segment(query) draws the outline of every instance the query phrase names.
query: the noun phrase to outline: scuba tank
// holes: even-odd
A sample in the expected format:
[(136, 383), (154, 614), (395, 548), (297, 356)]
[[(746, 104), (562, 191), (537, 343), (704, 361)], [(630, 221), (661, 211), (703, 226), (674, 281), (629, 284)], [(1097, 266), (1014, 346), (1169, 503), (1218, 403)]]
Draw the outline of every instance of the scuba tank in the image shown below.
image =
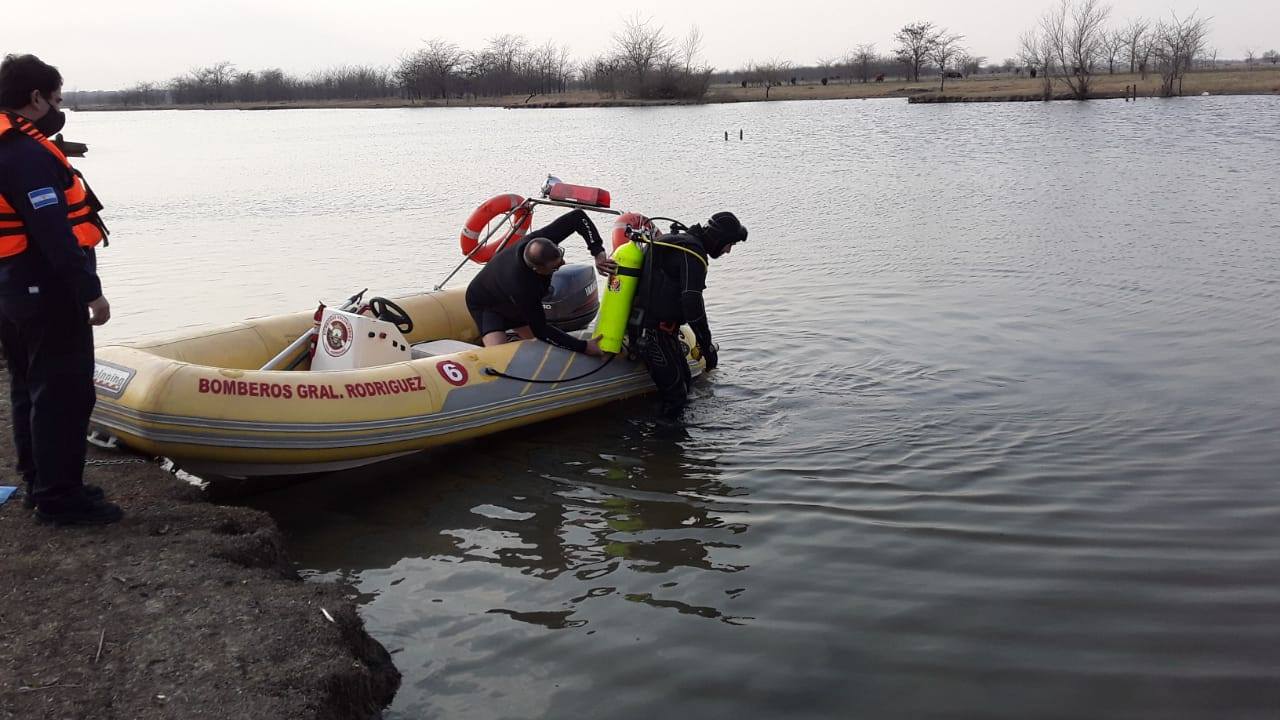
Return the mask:
[(640, 279), (646, 254), (638, 242), (633, 240), (616, 247), (612, 257), (618, 264), (618, 272), (610, 278), (603, 294), (597, 326), (593, 338), (598, 340), (599, 346), (604, 352), (617, 353), (621, 351), (623, 339), (627, 332), (627, 327), (632, 305)]

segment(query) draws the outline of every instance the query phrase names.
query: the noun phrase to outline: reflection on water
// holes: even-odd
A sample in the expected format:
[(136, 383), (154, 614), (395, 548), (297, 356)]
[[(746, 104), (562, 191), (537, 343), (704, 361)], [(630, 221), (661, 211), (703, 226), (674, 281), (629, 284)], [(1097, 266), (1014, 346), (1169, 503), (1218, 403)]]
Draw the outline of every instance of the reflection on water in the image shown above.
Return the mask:
[[(405, 679), (389, 717), (649, 717), (666, 710), (697, 718), (1274, 718), (1280, 705), (1280, 372), (1280, 220), (1275, 97), (927, 107), (867, 101), (516, 113), (490, 109), (80, 114), (67, 127), (94, 148), (83, 168), (108, 204), (114, 242), (101, 258), (115, 315), (103, 338), (314, 307), (315, 299), (429, 287), (458, 261), (457, 228), (484, 197), (538, 186), (546, 173), (610, 189), (621, 207), (696, 220), (721, 207), (736, 210), (753, 232), (746, 245), (712, 265), (707, 309), (722, 355), (679, 427), (656, 424), (649, 400), (634, 400), (355, 473), (319, 479), (256, 499), (282, 522), (305, 574), (351, 582), (370, 630), (392, 650)], [(742, 142), (721, 139), (734, 126), (747, 129)]]
[[(295, 547), (295, 557), (311, 576), (352, 580), (379, 617), (368, 622), (396, 653), (397, 665), (431, 667), (425, 678), (410, 669), (407, 684), (417, 683), (424, 697), (402, 705), (405, 718), (425, 709), (451, 707), (442, 697), (456, 691), (465, 697), (477, 676), (508, 675), (501, 663), (530, 638), (513, 629), (576, 631), (613, 645), (617, 622), (636, 606), (729, 626), (748, 624), (754, 619), (734, 611), (734, 602), (747, 590), (734, 576), (748, 569), (739, 552), (751, 521), (744, 489), (725, 483), (713, 453), (698, 443), (687, 426), (654, 419), (648, 400), (622, 402), (606, 417), (572, 417), (465, 446), (403, 459), (353, 473), (327, 476), (251, 500), (280, 518)], [(438, 644), (415, 640), (424, 627), (438, 628), (459, 649), (470, 647), (470, 662), (440, 661)], [(601, 453), (593, 436), (612, 437), (611, 447), (625, 452)], [(567, 678), (579, 672), (565, 666), (560, 672)], [(490, 661), (493, 671), (476, 669)]]

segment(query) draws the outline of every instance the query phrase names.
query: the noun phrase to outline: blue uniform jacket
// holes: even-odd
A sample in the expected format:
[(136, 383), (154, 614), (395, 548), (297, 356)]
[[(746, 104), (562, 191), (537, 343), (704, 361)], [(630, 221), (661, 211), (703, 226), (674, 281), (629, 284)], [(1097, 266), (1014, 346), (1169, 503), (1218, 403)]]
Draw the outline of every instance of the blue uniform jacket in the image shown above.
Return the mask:
[[(63, 292), (72, 294), (80, 301), (86, 304), (102, 296), (101, 284), (89, 255), (80, 247), (67, 219), (68, 211), (64, 191), (69, 182), (68, 172), (62, 164), (35, 140), (19, 132), (9, 132), (0, 138), (0, 193), (22, 218), (28, 237), (28, 248), (14, 257), (0, 258), (0, 295), (12, 296)], [(48, 202), (48, 188), (56, 194), (56, 202)]]

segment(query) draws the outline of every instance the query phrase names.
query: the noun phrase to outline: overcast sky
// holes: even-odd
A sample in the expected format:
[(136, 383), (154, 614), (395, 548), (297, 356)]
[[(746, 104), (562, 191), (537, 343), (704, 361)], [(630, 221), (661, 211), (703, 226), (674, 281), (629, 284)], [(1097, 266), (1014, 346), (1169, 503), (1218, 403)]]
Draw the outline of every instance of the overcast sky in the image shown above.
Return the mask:
[[(0, 26), (0, 52), (33, 52), (61, 69), (68, 90), (119, 89), (141, 81), (165, 81), (196, 67), (228, 59), (244, 71), (278, 66), (294, 75), (342, 64), (387, 65), (432, 37), (447, 38), (467, 50), (482, 48), (487, 38), (503, 33), (521, 33), (536, 45), (549, 41), (568, 46), (574, 59), (585, 59), (609, 49), (613, 33), (637, 11), (674, 36), (682, 36), (696, 24), (704, 34), (704, 59), (718, 69), (737, 69), (749, 62), (777, 59), (812, 65), (820, 58), (838, 56), (858, 44), (872, 42), (881, 53), (891, 49), (893, 32), (906, 23), (924, 19), (964, 35), (967, 50), (996, 62), (1015, 54), (1018, 34), (1033, 25), (1052, 0), (916, 0), (912, 2), (837, 2), (833, 0), (649, 0), (627, 3), (549, 2), (402, 0), (75, 0), (25, 7), (18, 21), (13, 11)], [(1172, 10), (1183, 16), (1197, 10), (1213, 18), (1209, 47), (1218, 49), (1220, 58), (1242, 58), (1245, 48), (1280, 49), (1280, 12), (1270, 0), (1117, 0), (1112, 7), (1113, 22), (1118, 24), (1132, 17), (1167, 17)]]

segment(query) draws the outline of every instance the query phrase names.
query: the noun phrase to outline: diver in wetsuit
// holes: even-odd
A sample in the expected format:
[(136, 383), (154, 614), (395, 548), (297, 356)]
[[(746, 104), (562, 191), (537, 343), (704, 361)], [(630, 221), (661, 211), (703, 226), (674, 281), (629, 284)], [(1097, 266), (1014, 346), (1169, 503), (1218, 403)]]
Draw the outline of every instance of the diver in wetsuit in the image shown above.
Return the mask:
[(663, 415), (676, 415), (686, 405), (691, 376), (679, 336), (679, 325), (688, 324), (694, 333), (708, 371), (718, 365), (717, 349), (713, 342), (706, 315), (702, 292), (705, 288), (708, 262), (730, 252), (733, 245), (747, 239), (747, 230), (731, 212), (718, 212), (704, 226), (697, 224), (683, 231), (661, 236), (652, 247), (652, 259), (647, 261), (635, 302), (639, 305), (639, 337), (635, 345), (659, 391)]
[(551, 277), (564, 263), (562, 241), (575, 232), (583, 237), (601, 275), (609, 275), (616, 271), (616, 263), (606, 255), (600, 234), (588, 215), (580, 209), (565, 214), (549, 225), (535, 230), (519, 241), (498, 253), (473, 279), (467, 288), (466, 303), (486, 346), (499, 345), (508, 341), (507, 330), (514, 330), (521, 339), (537, 338), (566, 349), (594, 356), (603, 355), (595, 339), (585, 341), (569, 335), (547, 322), (542, 302), (551, 285)]

